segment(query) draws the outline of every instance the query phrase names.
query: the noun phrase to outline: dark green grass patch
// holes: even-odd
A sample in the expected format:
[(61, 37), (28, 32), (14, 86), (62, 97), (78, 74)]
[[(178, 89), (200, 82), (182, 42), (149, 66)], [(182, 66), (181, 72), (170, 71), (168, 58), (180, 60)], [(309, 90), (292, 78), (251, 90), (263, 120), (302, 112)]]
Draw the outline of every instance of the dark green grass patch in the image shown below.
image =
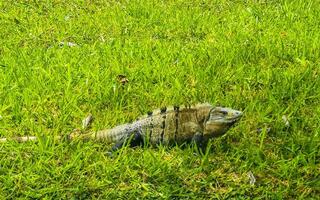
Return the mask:
[[(50, 199), (127, 198), (245, 198), (254, 197), (263, 199), (290, 198), (318, 198), (320, 191), (320, 128), (320, 62), (320, 26), (319, 1), (147, 1), (0, 1), (0, 96), (0, 137), (11, 137), (17, 135), (35, 135), (43, 138), (38, 142), (0, 144), (0, 196), (7, 198), (46, 198)], [(207, 153), (199, 154), (191, 148), (168, 147), (125, 149), (113, 158), (107, 156), (108, 144), (89, 142), (54, 143), (50, 138), (55, 135), (63, 135), (81, 126), (81, 120), (89, 113), (94, 114), (95, 120), (91, 128), (95, 130), (106, 128), (132, 120), (151, 109), (171, 104), (191, 104), (198, 102), (208, 102), (244, 111), (244, 117), (227, 135), (212, 141)], [(128, 80), (124, 85), (118, 81), (118, 75), (125, 75)], [(252, 185), (248, 174), (252, 174), (257, 181)]]

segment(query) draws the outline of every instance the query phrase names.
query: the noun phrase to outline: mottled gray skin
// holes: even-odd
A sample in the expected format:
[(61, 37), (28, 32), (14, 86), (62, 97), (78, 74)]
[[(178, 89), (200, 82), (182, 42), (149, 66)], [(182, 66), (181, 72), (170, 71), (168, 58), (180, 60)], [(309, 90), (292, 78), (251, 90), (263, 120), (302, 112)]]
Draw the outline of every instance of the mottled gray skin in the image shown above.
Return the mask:
[[(176, 106), (159, 109), (151, 112), (132, 123), (129, 123), (117, 126), (113, 128), (84, 134), (74, 133), (70, 134), (69, 139), (90, 139), (103, 140), (112, 143), (116, 143), (114, 149), (120, 148), (126, 141), (130, 141), (132, 146), (146, 142), (156, 145), (161, 143), (164, 144), (181, 144), (193, 141), (198, 144), (206, 143), (210, 139), (222, 135), (228, 131), (231, 126), (241, 118), (242, 112), (230, 108), (214, 107), (208, 103), (191, 106)], [(23, 142), (32, 140), (36, 140), (38, 138), (31, 136), (13, 138), (15, 140)], [(7, 138), (2, 138), (0, 142), (6, 142)], [(59, 135), (56, 139), (62, 139)]]
[(173, 144), (171, 143), (181, 144), (193, 141), (199, 144), (208, 141), (208, 139), (223, 135), (236, 122), (241, 118), (242, 112), (230, 108), (214, 107), (208, 103), (198, 104), (194, 106), (183, 106), (177, 107), (177, 106), (159, 109), (151, 112), (134, 122), (117, 126), (113, 128), (99, 131), (89, 137), (100, 140), (102, 139), (116, 144), (115, 148), (121, 147), (126, 139), (132, 137), (133, 144), (147, 141), (152, 144)]

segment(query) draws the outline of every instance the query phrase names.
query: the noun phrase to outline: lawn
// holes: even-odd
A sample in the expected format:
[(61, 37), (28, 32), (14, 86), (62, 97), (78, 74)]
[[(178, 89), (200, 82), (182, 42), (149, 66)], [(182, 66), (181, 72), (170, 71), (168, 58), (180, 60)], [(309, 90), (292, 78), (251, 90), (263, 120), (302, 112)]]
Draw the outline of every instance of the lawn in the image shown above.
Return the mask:
[[(0, 144), (0, 199), (59, 199), (154, 198), (169, 199), (174, 198), (197, 199), (208, 198), (307, 199), (318, 199), (320, 192), (320, 1), (284, 0), (216, 0), (156, 1), (140, 0), (54, 1), (0, 0), (0, 137), (35, 135), (41, 139), (37, 142), (18, 143), (12, 141)], [(76, 128), (81, 128), (83, 119), (91, 112), (95, 118), (91, 130), (100, 130), (133, 120), (149, 110), (168, 105), (193, 104), (199, 102), (209, 102), (215, 105), (221, 105), (244, 111), (244, 117), (227, 134), (210, 142), (205, 153), (201, 154), (191, 147), (124, 148), (115, 157), (109, 157), (107, 152), (111, 145), (102, 142), (88, 141), (53, 141), (53, 136), (66, 135)]]

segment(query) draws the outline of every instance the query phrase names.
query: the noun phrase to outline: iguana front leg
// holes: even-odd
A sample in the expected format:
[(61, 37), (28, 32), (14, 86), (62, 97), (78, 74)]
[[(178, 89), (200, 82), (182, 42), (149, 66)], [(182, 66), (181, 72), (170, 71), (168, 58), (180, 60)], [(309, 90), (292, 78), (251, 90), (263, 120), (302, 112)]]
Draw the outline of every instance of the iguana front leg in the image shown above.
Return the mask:
[(207, 143), (207, 142), (203, 136), (203, 133), (199, 132), (196, 132), (193, 137), (191, 141), (193, 145), (194, 143), (198, 149), (199, 150), (204, 151), (206, 147)]
[(203, 134), (200, 132), (196, 132), (193, 137), (191, 141), (193, 143), (197, 145), (198, 146), (200, 146), (202, 144), (204, 137), (203, 139)]

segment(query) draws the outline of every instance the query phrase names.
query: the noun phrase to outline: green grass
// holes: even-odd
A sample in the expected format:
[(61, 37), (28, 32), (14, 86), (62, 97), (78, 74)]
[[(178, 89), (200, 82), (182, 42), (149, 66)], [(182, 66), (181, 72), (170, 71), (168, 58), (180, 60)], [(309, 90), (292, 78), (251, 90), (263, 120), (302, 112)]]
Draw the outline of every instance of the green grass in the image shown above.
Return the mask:
[[(173, 1), (124, 1), (12, 1), (0, 0), (0, 134), (3, 138), (18, 135), (36, 135), (42, 138), (39, 142), (20, 143), (10, 142), (0, 145), (0, 197), (5, 198), (78, 199), (115, 197), (124, 198), (208, 198), (246, 198), (253, 197), (264, 199), (318, 199), (320, 192), (320, 24), (319, 1), (285, 0), (211, 1), (207, 0)], [(203, 155), (197, 155), (192, 148), (181, 149), (177, 147), (123, 149), (118, 157), (110, 158), (106, 153), (111, 145), (91, 142), (54, 143), (50, 136), (67, 134), (75, 128), (81, 127), (81, 121), (89, 112), (96, 116), (92, 130), (102, 129), (132, 120), (151, 109), (166, 105), (195, 103), (208, 102), (230, 107), (244, 111), (245, 115), (240, 122), (224, 136), (211, 142), (208, 151)], [(117, 79), (118, 74), (125, 74), (129, 82), (122, 86)], [(248, 174), (251, 170), (257, 182), (250, 186)], [(59, 45), (60, 42), (71, 42), (78, 45), (73, 47)], [(282, 118), (285, 114), (291, 126), (286, 127)], [(256, 132), (261, 127), (262, 133)]]

